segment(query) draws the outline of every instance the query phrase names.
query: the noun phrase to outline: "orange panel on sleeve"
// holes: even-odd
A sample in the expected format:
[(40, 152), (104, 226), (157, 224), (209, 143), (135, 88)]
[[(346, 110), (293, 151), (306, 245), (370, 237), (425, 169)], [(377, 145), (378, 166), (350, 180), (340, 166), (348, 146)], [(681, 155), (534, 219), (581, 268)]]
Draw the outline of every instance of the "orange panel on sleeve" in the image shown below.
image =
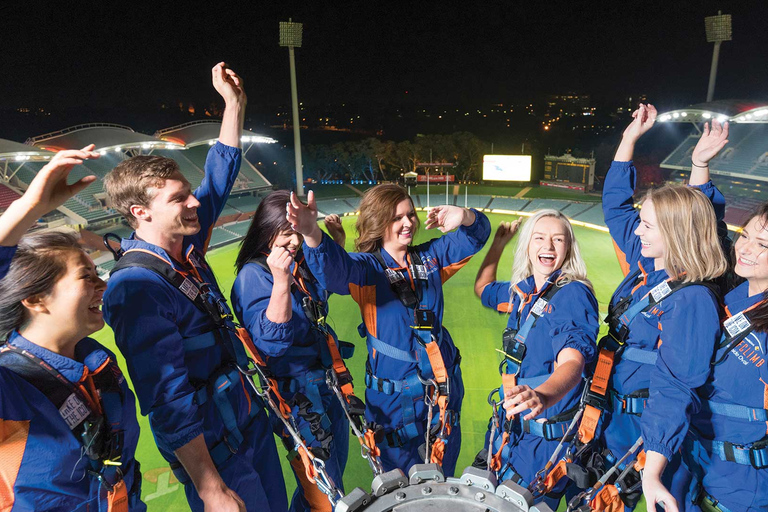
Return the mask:
[(377, 318), (376, 295), (376, 289), (375, 285), (360, 286), (350, 282), (349, 287), (351, 296), (359, 306), (367, 330), (372, 336), (377, 337)]
[(24, 453), (29, 432), (29, 420), (17, 421), (0, 419), (0, 510), (10, 510), (14, 502), (14, 487)]
[(472, 256), (468, 256), (462, 260), (442, 268), (440, 272), (442, 282), (444, 283), (454, 275), (464, 266), (468, 263)]
[(623, 274), (625, 277), (629, 274), (630, 264), (627, 262), (625, 253), (623, 253), (614, 240), (612, 240), (619, 264)]

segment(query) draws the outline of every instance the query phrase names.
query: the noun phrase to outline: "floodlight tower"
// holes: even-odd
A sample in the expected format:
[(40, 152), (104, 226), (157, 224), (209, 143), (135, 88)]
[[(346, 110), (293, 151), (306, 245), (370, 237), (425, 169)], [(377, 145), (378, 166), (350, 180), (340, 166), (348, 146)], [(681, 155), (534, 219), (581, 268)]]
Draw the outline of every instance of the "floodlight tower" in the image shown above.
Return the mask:
[(288, 22), (279, 22), (279, 45), (283, 47), (288, 47), (289, 51), (293, 123), (294, 139), (295, 161), (296, 189), (299, 197), (304, 197), (303, 174), (300, 135), (300, 114), (298, 102), (297, 86), (294, 48), (302, 46), (303, 24), (299, 23), (293, 23), (290, 17)]
[(713, 55), (708, 87), (707, 98), (708, 103), (713, 100), (717, 71), (719, 56), (720, 44), (725, 41), (732, 41), (732, 19), (730, 14), (723, 15), (721, 11), (718, 11), (718, 15), (705, 18), (705, 25), (707, 42), (714, 43)]

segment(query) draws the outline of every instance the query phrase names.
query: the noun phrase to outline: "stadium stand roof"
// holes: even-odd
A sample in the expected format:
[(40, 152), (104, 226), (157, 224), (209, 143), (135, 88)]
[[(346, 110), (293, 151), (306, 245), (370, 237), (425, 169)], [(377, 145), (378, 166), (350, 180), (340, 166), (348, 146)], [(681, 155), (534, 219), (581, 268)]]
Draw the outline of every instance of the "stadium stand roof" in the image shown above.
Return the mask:
[(0, 161), (15, 161), (19, 162), (26, 161), (42, 161), (49, 160), (54, 156), (54, 152), (9, 140), (0, 139)]
[(768, 104), (758, 102), (742, 100), (718, 100), (660, 113), (658, 117), (658, 122), (683, 122), (700, 123), (715, 118), (721, 122), (740, 123), (768, 123)]
[(164, 141), (154, 137), (138, 133), (126, 126), (106, 123), (92, 123), (74, 126), (50, 133), (27, 139), (26, 144), (52, 151), (57, 151), (65, 149), (79, 149), (93, 142), (96, 150), (104, 153), (111, 150), (118, 152), (133, 149), (142, 149), (147, 150), (155, 148), (172, 149), (182, 149), (184, 145), (169, 141)]
[[(212, 145), (218, 138), (221, 127), (221, 121), (203, 121), (195, 121), (172, 127), (157, 131), (154, 136), (165, 141), (190, 147), (206, 144)], [(242, 143), (276, 143), (277, 140), (254, 133), (248, 130), (243, 130)]]

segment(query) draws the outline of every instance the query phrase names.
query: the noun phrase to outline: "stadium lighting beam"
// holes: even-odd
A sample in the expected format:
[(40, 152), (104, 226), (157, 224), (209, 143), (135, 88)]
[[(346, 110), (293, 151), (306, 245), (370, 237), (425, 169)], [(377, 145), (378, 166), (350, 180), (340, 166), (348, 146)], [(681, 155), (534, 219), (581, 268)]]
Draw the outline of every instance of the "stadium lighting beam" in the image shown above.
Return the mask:
[(705, 26), (707, 42), (714, 43), (714, 47), (706, 102), (710, 103), (713, 100), (717, 73), (720, 46), (723, 41), (732, 41), (732, 20), (729, 14), (723, 15), (721, 11), (718, 11), (718, 16), (705, 17)]
[(303, 174), (300, 137), (300, 115), (298, 101), (294, 48), (302, 46), (303, 24), (299, 23), (293, 23), (290, 17), (288, 22), (279, 22), (279, 45), (283, 47), (288, 47), (289, 51), (291, 86), (293, 121), (295, 160), (296, 189), (299, 197), (304, 197)]

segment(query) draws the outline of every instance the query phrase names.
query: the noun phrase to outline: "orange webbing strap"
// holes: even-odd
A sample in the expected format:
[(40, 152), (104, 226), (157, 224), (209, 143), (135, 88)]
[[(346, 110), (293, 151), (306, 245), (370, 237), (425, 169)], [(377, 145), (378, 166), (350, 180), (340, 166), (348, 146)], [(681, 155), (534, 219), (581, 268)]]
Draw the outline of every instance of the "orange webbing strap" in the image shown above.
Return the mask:
[(300, 446), (296, 446), (296, 450), (299, 457), (304, 468), (306, 476), (310, 483), (315, 483), (315, 479), (317, 475), (317, 472), (312, 462), (313, 456), (305, 446), (298, 445)]
[(645, 466), (646, 460), (646, 452), (643, 450), (641, 450), (636, 457), (636, 460), (633, 466), (635, 470), (639, 472), (643, 470)]
[(381, 452), (376, 444), (374, 431), (370, 429), (367, 429), (364, 434), (364, 438), (359, 441), (364, 444), (370, 451), (371, 455), (376, 457), (380, 457)]
[[(607, 393), (614, 362), (615, 352), (605, 349), (601, 349), (599, 354), (597, 363), (593, 377), (591, 382), (589, 392), (605, 397)], [(585, 444), (589, 443), (594, 439), (598, 424), (602, 411), (592, 405), (586, 404), (578, 432), (580, 441)]]
[[(435, 380), (439, 384), (445, 384), (448, 380), (448, 374), (439, 346), (436, 341), (430, 341), (425, 347)], [(446, 423), (447, 410), (449, 397), (443, 394), (438, 393), (438, 397), (437, 401), (439, 413), (439, 420), (438, 424), (441, 431), (443, 431), (446, 437), (451, 434), (451, 426)], [(445, 452), (445, 444), (444, 439), (438, 438), (433, 445), (430, 459), (432, 463), (442, 464), (442, 460)]]
[[(490, 469), (494, 471), (500, 471), (501, 467), (501, 459), (503, 450), (509, 442), (510, 438), (509, 432), (505, 431), (502, 437), (502, 442), (498, 450), (491, 458)], [(502, 385), (505, 397), (517, 384), (517, 376), (514, 374), (506, 374), (502, 374)]]
[(547, 494), (557, 485), (562, 478), (567, 476), (567, 460), (560, 460), (551, 470), (544, 479), (541, 485), (542, 490), (542, 494)]
[[(237, 335), (243, 344), (249, 356), (254, 362), (254, 363), (263, 368), (266, 368), (266, 364), (259, 353), (245, 328), (239, 327), (237, 329)], [(280, 393), (275, 378), (268, 378), (267, 383), (270, 390), (276, 399), (281, 413), (287, 420), (292, 414), (292, 410)]]
[(624, 504), (619, 495), (617, 488), (613, 485), (605, 485), (601, 490), (597, 492), (595, 496), (589, 503), (590, 508), (595, 511), (606, 512), (624, 512), (625, 509)]
[(107, 494), (108, 512), (129, 512), (127, 489), (124, 480), (120, 479)]
[[(349, 374), (349, 370), (344, 362), (334, 339), (330, 332), (326, 332), (326, 340), (329, 351), (332, 358), (332, 366), (337, 375)], [(354, 394), (354, 387), (351, 381), (340, 386), (340, 390), (345, 398), (349, 402), (347, 397)]]

